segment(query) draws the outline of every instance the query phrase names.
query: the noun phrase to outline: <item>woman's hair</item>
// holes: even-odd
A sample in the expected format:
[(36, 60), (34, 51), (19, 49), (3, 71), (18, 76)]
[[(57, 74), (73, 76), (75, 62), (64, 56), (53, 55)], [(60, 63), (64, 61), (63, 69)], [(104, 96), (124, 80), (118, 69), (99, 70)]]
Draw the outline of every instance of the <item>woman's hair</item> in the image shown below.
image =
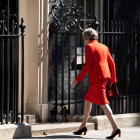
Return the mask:
[(91, 41), (97, 39), (98, 39), (98, 34), (95, 30), (91, 28), (88, 28), (84, 30), (82, 34), (83, 38), (84, 39), (88, 39), (88, 37)]

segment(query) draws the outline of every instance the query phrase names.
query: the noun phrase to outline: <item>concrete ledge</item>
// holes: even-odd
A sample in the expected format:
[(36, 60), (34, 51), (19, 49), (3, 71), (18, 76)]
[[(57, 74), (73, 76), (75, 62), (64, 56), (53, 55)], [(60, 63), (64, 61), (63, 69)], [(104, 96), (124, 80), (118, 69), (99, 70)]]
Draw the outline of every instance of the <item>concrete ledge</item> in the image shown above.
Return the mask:
[[(126, 114), (115, 114), (114, 116), (115, 120), (120, 128), (125, 127), (127, 127), (140, 126), (140, 113), (128, 113)], [(95, 130), (101, 130), (108, 129), (112, 128), (110, 123), (107, 117), (105, 116), (107, 115), (101, 115), (99, 116), (89, 116), (88, 121), (90, 123), (95, 123)], [(70, 121), (68, 122), (82, 122), (83, 116), (79, 115), (73, 116), (70, 115), (66, 118)], [(62, 118), (59, 116), (57, 118), (60, 122)]]
[[(116, 122), (120, 128), (125, 127), (127, 127), (140, 126), (140, 113), (129, 113), (127, 114), (115, 114), (114, 117)], [(88, 122), (92, 122), (95, 123), (96, 126), (95, 127), (96, 130), (102, 130), (112, 128), (110, 123), (106, 116), (107, 115), (102, 115), (98, 116), (95, 116), (88, 119)]]
[(29, 124), (25, 123), (17, 123), (19, 124), (14, 124), (0, 125), (0, 139), (2, 140), (6, 140), (18, 138), (27, 138), (31, 137), (31, 126)]
[[(82, 123), (76, 122), (69, 122), (71, 123), (67, 122), (69, 123), (50, 123), (42, 124), (32, 125), (32, 136), (36, 136), (45, 135), (57, 133), (70, 132), (76, 131), (79, 127), (81, 124)], [(87, 129), (90, 130), (95, 130), (95, 124), (93, 123), (87, 123)]]

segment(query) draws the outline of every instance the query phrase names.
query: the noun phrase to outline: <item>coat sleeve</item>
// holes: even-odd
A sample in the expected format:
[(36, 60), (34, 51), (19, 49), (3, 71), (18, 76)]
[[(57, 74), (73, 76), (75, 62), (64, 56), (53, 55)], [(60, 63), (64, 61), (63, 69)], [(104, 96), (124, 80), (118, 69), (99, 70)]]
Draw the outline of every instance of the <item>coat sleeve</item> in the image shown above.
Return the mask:
[(81, 82), (89, 70), (91, 66), (92, 62), (92, 51), (89, 45), (86, 45), (85, 50), (85, 63), (80, 73), (76, 78), (75, 80), (78, 82), (80, 81)]
[(110, 84), (115, 82), (116, 84), (117, 82), (116, 73), (114, 60), (113, 59), (109, 51), (109, 50), (108, 48), (108, 53), (107, 58), (109, 66), (109, 67), (111, 74)]

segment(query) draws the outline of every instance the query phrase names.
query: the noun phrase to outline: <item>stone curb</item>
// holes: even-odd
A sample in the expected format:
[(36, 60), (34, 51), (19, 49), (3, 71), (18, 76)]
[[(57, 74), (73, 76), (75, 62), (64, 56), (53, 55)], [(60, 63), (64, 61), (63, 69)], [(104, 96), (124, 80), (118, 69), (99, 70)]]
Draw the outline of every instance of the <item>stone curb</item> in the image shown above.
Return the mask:
[[(115, 120), (118, 125), (120, 128), (125, 127), (127, 127), (140, 126), (140, 113), (130, 113), (126, 114), (118, 114), (114, 115)], [(95, 124), (96, 130), (101, 130), (108, 129), (112, 128), (110, 123), (107, 117), (105, 116), (107, 115), (103, 115), (101, 116), (95, 116), (89, 119), (88, 118), (88, 122), (92, 122), (96, 124), (96, 126)]]
[[(126, 114), (114, 114), (114, 117), (116, 122), (120, 128), (125, 127), (127, 127), (140, 126), (140, 113), (128, 113)], [(112, 128), (110, 123), (107, 117), (105, 116), (107, 115), (101, 115), (99, 116), (89, 116), (88, 121), (90, 123), (95, 123), (95, 130), (101, 130), (108, 129)], [(67, 117), (70, 122), (81, 122), (83, 118), (83, 116), (77, 115), (75, 116), (69, 116)], [(60, 121), (62, 119), (59, 117), (56, 118)]]
[(24, 123), (18, 123), (16, 124), (10, 124), (4, 125), (0, 125), (0, 139), (2, 140), (6, 140), (18, 138), (30, 138), (31, 136), (31, 128), (30, 124)]
[[(57, 133), (70, 132), (76, 131), (79, 127), (81, 123), (77, 123), (73, 124), (75, 123), (71, 123), (70, 122), (71, 126), (68, 126), (67, 123), (60, 123), (56, 126), (58, 127), (51, 128), (51, 126), (49, 129), (49, 125), (46, 124), (45, 126), (47, 127), (45, 129), (35, 130), (32, 125), (32, 136), (36, 136), (45, 135)], [(93, 123), (87, 123), (87, 129), (90, 130), (95, 130), (95, 124)], [(41, 125), (38, 126), (41, 127)], [(63, 127), (60, 126), (63, 125)]]

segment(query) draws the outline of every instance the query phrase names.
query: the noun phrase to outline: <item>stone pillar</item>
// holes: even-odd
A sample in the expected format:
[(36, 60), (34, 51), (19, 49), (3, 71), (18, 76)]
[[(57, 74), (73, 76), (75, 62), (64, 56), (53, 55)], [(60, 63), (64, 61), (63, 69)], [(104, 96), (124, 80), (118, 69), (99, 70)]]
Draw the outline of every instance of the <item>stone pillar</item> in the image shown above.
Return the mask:
[(23, 13), (26, 13), (26, 18), (25, 22), (27, 27), (26, 30), (26, 44), (25, 57), (25, 66), (26, 64), (25, 81), (28, 83), (25, 83), (25, 93), (26, 97), (27, 97), (25, 101), (26, 107), (26, 112), (24, 113), (34, 114), (38, 114), (39, 116), (39, 120), (42, 122), (46, 122), (48, 119), (49, 112), (48, 107), (48, 12), (49, 0), (25, 0), (24, 2), (20, 2), (21, 6), (24, 4), (25, 8)]
[(49, 113), (48, 106), (48, 4), (48, 0), (28, 0), (27, 3), (27, 9), (28, 13), (27, 17), (28, 19), (28, 23), (27, 27), (29, 28), (28, 36), (29, 60), (29, 66), (28, 83), (29, 81), (28, 87), (27, 108), (27, 113), (35, 113), (39, 114), (39, 117), (40, 121), (45, 122), (48, 120)]

